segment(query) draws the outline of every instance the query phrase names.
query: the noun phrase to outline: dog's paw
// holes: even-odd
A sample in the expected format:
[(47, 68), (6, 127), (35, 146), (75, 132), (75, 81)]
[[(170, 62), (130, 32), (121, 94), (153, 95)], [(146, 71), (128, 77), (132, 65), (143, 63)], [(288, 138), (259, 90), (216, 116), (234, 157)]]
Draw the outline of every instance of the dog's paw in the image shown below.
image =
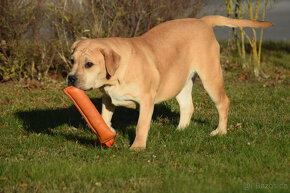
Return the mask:
[(112, 132), (116, 134), (116, 131), (113, 127), (109, 127)]
[(186, 126), (179, 126), (175, 129), (178, 131), (184, 131), (186, 128)]
[(146, 147), (146, 143), (145, 145), (143, 144), (134, 142), (130, 148), (130, 150), (137, 151), (144, 150)]
[(130, 149), (132, 151), (141, 151), (146, 149), (146, 147), (135, 147), (131, 146)]
[(227, 133), (227, 131), (226, 130), (222, 130), (218, 128), (217, 129), (211, 132), (210, 135), (212, 136), (219, 135), (223, 135)]

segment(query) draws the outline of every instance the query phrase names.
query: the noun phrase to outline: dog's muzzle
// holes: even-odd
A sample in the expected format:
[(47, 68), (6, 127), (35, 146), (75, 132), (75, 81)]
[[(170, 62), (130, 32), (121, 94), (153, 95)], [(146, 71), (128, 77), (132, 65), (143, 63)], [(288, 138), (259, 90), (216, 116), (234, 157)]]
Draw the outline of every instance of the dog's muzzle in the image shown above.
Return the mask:
[(76, 80), (77, 82), (77, 77), (74, 75), (69, 75), (67, 79), (67, 82), (68, 86), (75, 86)]

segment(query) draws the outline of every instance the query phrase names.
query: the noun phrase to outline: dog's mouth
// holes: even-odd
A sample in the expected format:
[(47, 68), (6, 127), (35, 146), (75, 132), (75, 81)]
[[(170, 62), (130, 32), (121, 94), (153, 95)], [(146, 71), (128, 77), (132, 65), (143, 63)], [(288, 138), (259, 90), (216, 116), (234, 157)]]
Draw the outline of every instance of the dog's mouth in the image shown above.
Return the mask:
[[(73, 86), (84, 91), (89, 91), (93, 90), (93, 87), (86, 88), (78, 85), (71, 85), (72, 86)], [(70, 85), (69, 85), (69, 86), (70, 86)]]
[(89, 91), (93, 90), (93, 87), (85, 87), (81, 85), (76, 81), (72, 83), (68, 81), (71, 81), (69, 80), (68, 79), (67, 86), (71, 86), (75, 87), (84, 91)]
[(85, 91), (90, 91), (94, 89), (92, 88), (88, 88), (90, 89), (81, 89)]
[(75, 85), (73, 86), (84, 91), (90, 91), (94, 89), (92, 87), (88, 88), (85, 88), (81, 86), (77, 86)]

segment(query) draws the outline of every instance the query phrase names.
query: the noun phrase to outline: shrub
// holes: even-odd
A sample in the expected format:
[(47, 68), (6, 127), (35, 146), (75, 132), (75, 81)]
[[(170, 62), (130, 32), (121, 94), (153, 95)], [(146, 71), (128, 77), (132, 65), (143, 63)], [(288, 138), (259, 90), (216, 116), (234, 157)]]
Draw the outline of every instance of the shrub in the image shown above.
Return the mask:
[(129, 0), (120, 1), (116, 0), (82, 0), (78, 1), (72, 0), (59, 1), (55, 0), (48, 1), (42, 0), (0, 0), (0, 43), (0, 81), (27, 79), (46, 80), (52, 74), (57, 74), (65, 77), (71, 66), (69, 59), (70, 46), (76, 39), (114, 36), (129, 37), (140, 35), (161, 22), (176, 18), (189, 17), (193, 17), (205, 4), (207, 0), (147, 0), (149, 1), (137, 0), (133, 1)]

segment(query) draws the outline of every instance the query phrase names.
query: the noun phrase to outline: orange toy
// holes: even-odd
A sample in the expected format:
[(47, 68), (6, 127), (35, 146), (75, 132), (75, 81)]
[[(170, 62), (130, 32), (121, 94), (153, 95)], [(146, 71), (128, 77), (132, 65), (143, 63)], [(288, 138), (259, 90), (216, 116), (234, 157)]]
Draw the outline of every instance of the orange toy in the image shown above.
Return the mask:
[(84, 91), (75, 87), (71, 86), (69, 86), (63, 90), (66, 95), (71, 99), (82, 115), (90, 127), (93, 131), (93, 132), (97, 134), (100, 142), (101, 144), (105, 144), (107, 147), (111, 147), (111, 146), (114, 142), (115, 132), (114, 134), (106, 124), (100, 114)]

